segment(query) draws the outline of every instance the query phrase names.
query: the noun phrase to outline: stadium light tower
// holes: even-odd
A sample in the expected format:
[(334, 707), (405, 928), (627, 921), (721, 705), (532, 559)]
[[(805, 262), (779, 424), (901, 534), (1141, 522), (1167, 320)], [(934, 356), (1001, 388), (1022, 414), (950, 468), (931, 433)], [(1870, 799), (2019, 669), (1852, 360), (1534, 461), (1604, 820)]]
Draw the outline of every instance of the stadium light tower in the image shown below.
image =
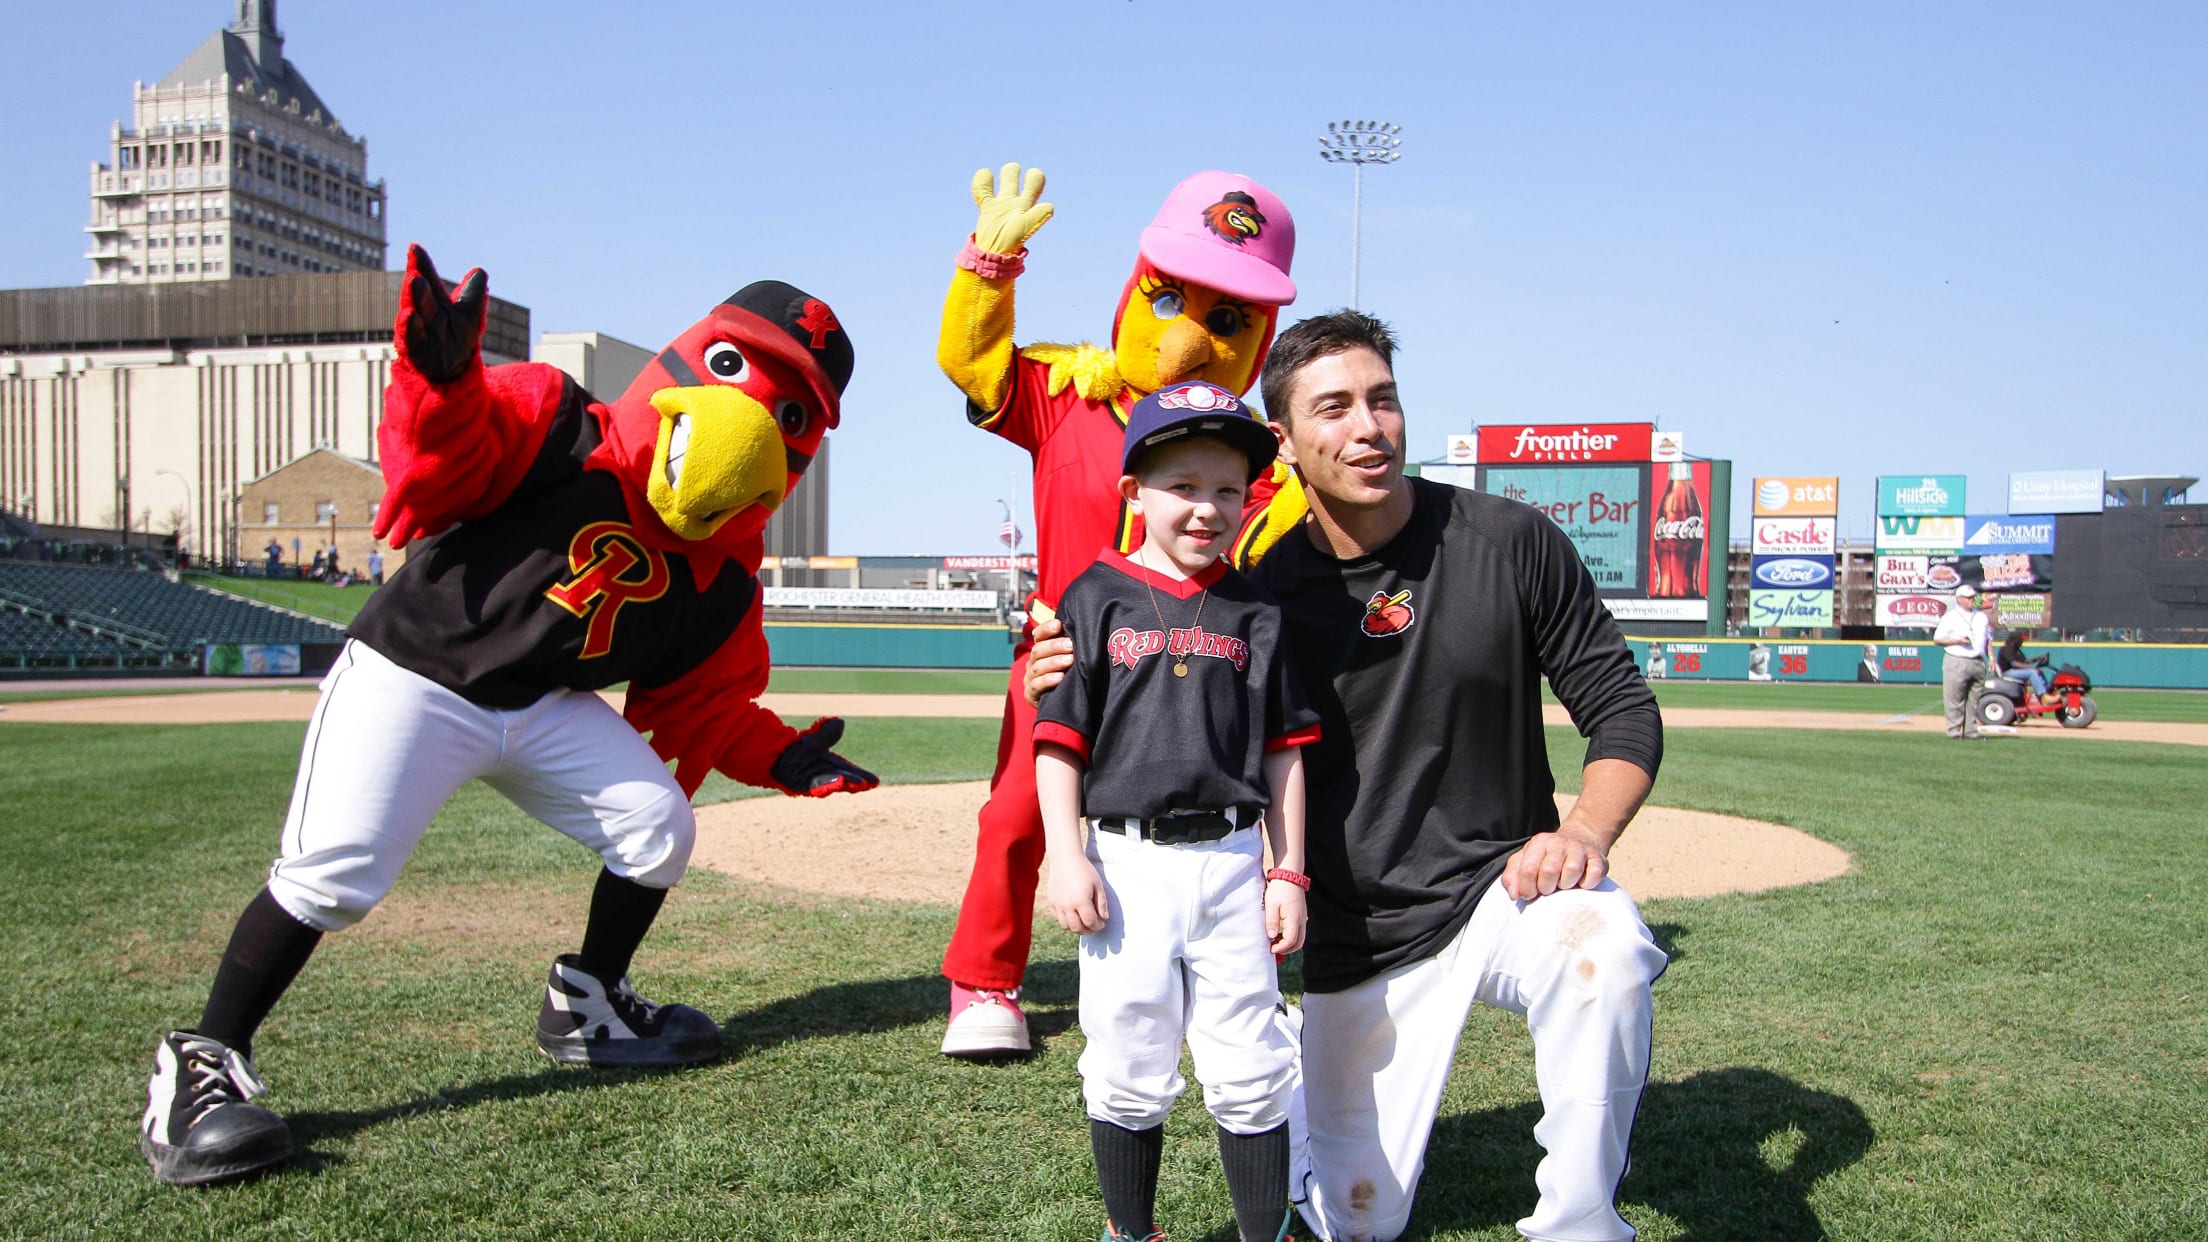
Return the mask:
[(1364, 166), (1394, 163), (1401, 158), (1401, 126), (1383, 121), (1367, 120), (1345, 120), (1328, 123), (1328, 133), (1319, 139), (1321, 157), (1329, 162), (1350, 164), (1353, 169), (1353, 212), (1350, 308), (1355, 309), (1358, 299), (1359, 246), (1361, 227), (1361, 179)]

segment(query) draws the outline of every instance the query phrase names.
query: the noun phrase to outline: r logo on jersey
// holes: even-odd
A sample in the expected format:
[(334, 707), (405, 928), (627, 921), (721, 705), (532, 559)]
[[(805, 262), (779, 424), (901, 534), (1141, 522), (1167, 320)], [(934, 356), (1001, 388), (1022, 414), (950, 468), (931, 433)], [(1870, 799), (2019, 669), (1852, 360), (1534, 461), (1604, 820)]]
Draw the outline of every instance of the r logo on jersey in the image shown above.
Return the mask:
[(1407, 589), (1392, 596), (1377, 590), (1367, 603), (1359, 628), (1364, 635), (1371, 637), (1394, 637), (1400, 635), (1414, 623), (1415, 611), (1410, 604), (1412, 592)]
[(571, 541), (568, 553), (573, 577), (546, 590), (545, 597), (577, 617), (588, 618), (585, 639), (579, 658), (599, 658), (611, 651), (613, 631), (620, 609), (629, 602), (648, 602), (660, 598), (667, 589), (671, 578), (663, 554), (640, 543), (628, 525), (611, 521), (591, 523), (578, 531)]

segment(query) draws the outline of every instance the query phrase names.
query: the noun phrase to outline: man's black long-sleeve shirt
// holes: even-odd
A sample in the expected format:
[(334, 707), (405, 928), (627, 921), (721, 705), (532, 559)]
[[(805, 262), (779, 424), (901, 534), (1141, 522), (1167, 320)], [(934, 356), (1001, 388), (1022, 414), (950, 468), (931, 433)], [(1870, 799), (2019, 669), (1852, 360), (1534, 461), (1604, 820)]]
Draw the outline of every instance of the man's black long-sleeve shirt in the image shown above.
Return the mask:
[(1541, 716), (1544, 675), (1588, 742), (1585, 759), (1622, 758), (1655, 775), (1661, 759), (1662, 729), (1657, 704), (1566, 534), (1534, 508), (1502, 498), (1412, 478), (1415, 512), (1403, 531), (1371, 555), (1339, 560), (1314, 545), (1309, 528), (1288, 533), (1252, 573), (1282, 604), (1293, 665), (1320, 717), (1320, 739), (1305, 749), (1311, 918), (1304, 974), (1309, 991), (1336, 991), (1436, 952), (1464, 925), (1512, 852), (1559, 823)]

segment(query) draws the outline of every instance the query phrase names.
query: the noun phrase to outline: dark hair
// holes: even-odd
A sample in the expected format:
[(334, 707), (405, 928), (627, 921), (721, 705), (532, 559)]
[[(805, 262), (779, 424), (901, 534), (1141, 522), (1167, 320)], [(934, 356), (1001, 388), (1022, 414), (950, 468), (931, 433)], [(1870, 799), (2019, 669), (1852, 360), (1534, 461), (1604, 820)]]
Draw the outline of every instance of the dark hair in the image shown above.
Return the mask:
[(1321, 358), (1360, 347), (1372, 350), (1392, 370), (1392, 356), (1397, 344), (1386, 323), (1352, 308), (1303, 319), (1278, 335), (1271, 347), (1262, 377), (1263, 406), (1269, 420), (1285, 424), (1289, 414), (1289, 398), (1295, 376), (1302, 369)]

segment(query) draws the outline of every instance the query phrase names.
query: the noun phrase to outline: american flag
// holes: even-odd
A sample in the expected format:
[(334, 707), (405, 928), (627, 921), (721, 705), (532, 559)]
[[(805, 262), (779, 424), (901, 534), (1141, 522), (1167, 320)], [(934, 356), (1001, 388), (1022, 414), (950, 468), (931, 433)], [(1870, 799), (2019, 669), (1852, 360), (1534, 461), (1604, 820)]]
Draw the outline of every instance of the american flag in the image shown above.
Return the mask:
[(1024, 534), (1013, 519), (1009, 506), (1000, 500), (1000, 506), (1003, 506), (1004, 518), (999, 529), (999, 540), (1009, 549), (1016, 549), (1024, 537)]

